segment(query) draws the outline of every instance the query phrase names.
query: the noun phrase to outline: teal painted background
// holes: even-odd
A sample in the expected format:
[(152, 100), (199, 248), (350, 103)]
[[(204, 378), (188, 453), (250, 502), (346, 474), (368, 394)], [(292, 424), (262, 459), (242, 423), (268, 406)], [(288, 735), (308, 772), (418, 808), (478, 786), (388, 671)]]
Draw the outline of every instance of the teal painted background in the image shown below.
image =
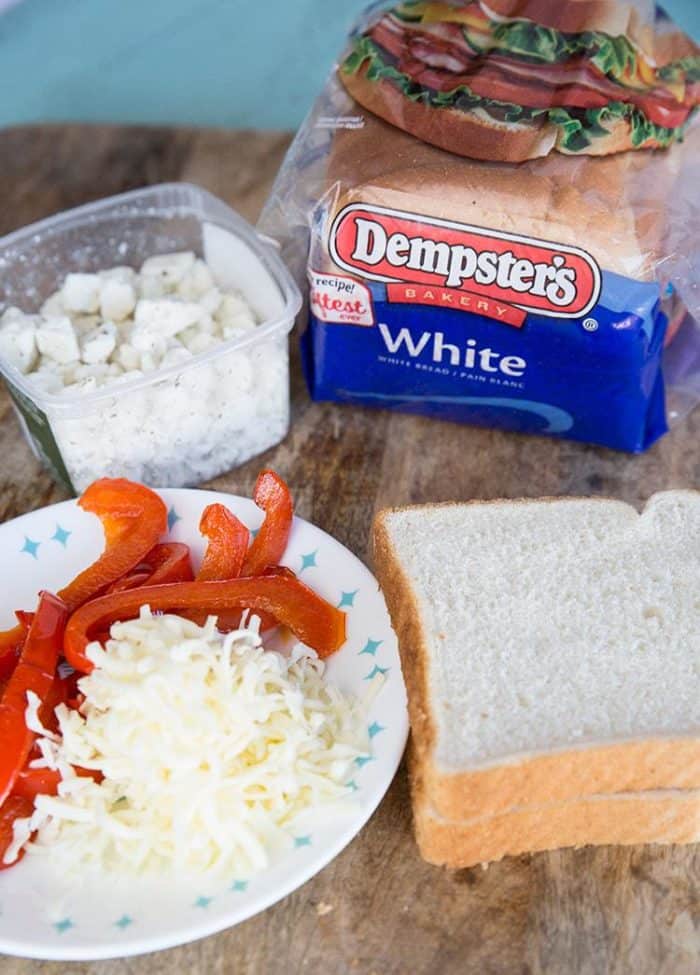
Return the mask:
[[(57, 120), (175, 123), (239, 127), (292, 128), (300, 122), (327, 73), (357, 12), (367, 4), (360, 0), (143, 0), (24, 0), (0, 16), (0, 125)], [(694, 37), (700, 38), (700, 0), (666, 0), (665, 7)]]

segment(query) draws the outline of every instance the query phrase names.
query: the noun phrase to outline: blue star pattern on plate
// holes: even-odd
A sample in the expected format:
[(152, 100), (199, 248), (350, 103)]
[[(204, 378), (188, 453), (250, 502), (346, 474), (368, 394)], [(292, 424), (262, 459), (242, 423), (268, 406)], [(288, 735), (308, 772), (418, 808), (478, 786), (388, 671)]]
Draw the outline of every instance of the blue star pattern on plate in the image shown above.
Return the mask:
[(355, 760), (355, 764), (360, 768), (364, 767), (367, 764), (373, 760), (373, 756), (368, 755), (366, 756), (358, 756)]
[(133, 923), (133, 919), (128, 915), (124, 914), (113, 924), (118, 927), (123, 931)]
[(354, 792), (354, 791), (358, 791), (359, 788), (357, 784), (354, 779), (349, 781), (346, 784), (346, 788), (347, 788)]
[(358, 652), (361, 654), (368, 654), (374, 656), (376, 653), (379, 647), (383, 642), (382, 640), (376, 640), (368, 639), (363, 649)]
[(180, 516), (177, 513), (173, 507), (171, 507), (168, 512), (167, 518), (168, 530), (172, 531), (176, 523), (181, 520)]
[(349, 592), (342, 591), (341, 595), (341, 599), (338, 605), (338, 608), (342, 608), (346, 606), (351, 607), (353, 606), (355, 598), (360, 589), (356, 589), (356, 590)]
[(368, 732), (370, 739), (374, 738), (378, 734), (383, 731), (386, 730), (384, 726), (381, 726), (378, 722), (374, 721), (368, 728)]
[(245, 892), (248, 886), (248, 882), (243, 880), (234, 880), (231, 886), (231, 891), (236, 892)]
[(377, 665), (375, 665), (371, 671), (366, 675), (364, 679), (369, 680), (373, 679), (376, 675), (384, 675), (389, 672), (389, 668), (383, 668)]
[(55, 534), (51, 536), (51, 539), (59, 543), (65, 548), (69, 537), (71, 536), (72, 532), (65, 529), (57, 523)]
[(295, 848), (307, 847), (312, 845), (312, 840), (310, 835), (302, 835), (294, 838), (294, 844)]
[(74, 924), (70, 918), (66, 917), (59, 921), (54, 923), (53, 927), (59, 934), (63, 934), (74, 926)]
[(308, 568), (317, 566), (316, 559), (318, 549), (306, 554), (302, 554), (301, 558), (302, 562), (301, 567), (299, 571), (301, 572)]
[(25, 541), (23, 546), (20, 551), (25, 552), (32, 556), (35, 559), (37, 559), (37, 552), (41, 543), (37, 541), (32, 540), (27, 536), (25, 536)]
[(204, 909), (206, 909), (214, 898), (201, 895), (194, 902), (193, 906)]

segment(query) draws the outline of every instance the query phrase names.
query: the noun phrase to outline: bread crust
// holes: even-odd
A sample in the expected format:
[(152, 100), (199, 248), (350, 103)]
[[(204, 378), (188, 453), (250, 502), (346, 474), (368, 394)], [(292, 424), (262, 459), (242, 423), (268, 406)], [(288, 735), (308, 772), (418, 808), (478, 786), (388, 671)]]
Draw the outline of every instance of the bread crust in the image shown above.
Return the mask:
[[(667, 789), (700, 789), (700, 737), (642, 738), (510, 757), (484, 767), (457, 771), (438, 767), (434, 757), (437, 733), (430, 706), (429, 655), (428, 639), (421, 627), (417, 596), (391, 542), (387, 519), (391, 513), (409, 510), (460, 507), (466, 504), (491, 505), (531, 503), (533, 499), (449, 502), (379, 510), (375, 518), (372, 531), (375, 573), (380, 583), (398, 639), (403, 674), (406, 683), (416, 769), (435, 814), (456, 821), (500, 812), (515, 807), (567, 801), (589, 795)], [(582, 498), (543, 498), (539, 501), (578, 501)], [(590, 498), (585, 500), (609, 503), (613, 498)]]
[(380, 511), (374, 520), (372, 538), (375, 571), (389, 609), (393, 627), (397, 635), (403, 676), (407, 691), (407, 700), (412, 742), (419, 741), (429, 755), (436, 739), (435, 728), (428, 704), (429, 699), (427, 666), (428, 650), (420, 622), (417, 599), (394, 551), (386, 525), (385, 518), (387, 511)]
[(513, 163), (545, 156), (553, 149), (556, 141), (556, 127), (546, 122), (519, 125), (490, 123), (471, 112), (448, 108), (440, 108), (408, 99), (392, 82), (369, 80), (366, 76), (368, 66), (364, 65), (351, 75), (340, 70), (339, 77), (351, 96), (364, 107), (389, 123), (434, 146), (459, 155), (481, 160)]
[(700, 789), (700, 740), (689, 738), (639, 740), (560, 751), (517, 759), (499, 766), (468, 772), (448, 772), (437, 767), (424, 747), (418, 749), (426, 791), (436, 812), (448, 819), (462, 819), (519, 806), (567, 801), (585, 795), (644, 791), (658, 789)]
[(414, 827), (420, 853), (428, 862), (453, 868), (464, 868), (528, 852), (589, 845), (616, 845), (691, 843), (700, 841), (700, 791), (666, 793), (656, 792), (621, 795), (590, 796), (560, 804), (554, 804), (540, 808), (511, 810), (489, 817), (460, 822), (450, 822), (435, 816), (424, 802), (414, 803)]
[(495, 814), (484, 814), (458, 820), (450, 820), (438, 814), (433, 806), (413, 748), (409, 752), (409, 771), (414, 819), (414, 829), (421, 854), (429, 862), (450, 867), (466, 867), (498, 860), (505, 856), (571, 846), (652, 843), (688, 843), (700, 841), (700, 790), (655, 790), (582, 796), (568, 801), (507, 808)]

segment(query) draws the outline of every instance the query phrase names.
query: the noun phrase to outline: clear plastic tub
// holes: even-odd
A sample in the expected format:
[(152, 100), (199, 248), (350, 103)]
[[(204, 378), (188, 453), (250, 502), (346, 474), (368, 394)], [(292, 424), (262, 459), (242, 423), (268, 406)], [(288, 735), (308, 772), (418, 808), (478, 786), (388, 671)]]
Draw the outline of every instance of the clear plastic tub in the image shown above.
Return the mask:
[(226, 204), (193, 184), (164, 184), (119, 195), (58, 214), (0, 239), (0, 310), (13, 305), (34, 313), (70, 271), (92, 272), (124, 264), (137, 267), (151, 255), (190, 249), (207, 260), (219, 288), (239, 290), (253, 309), (261, 324), (241, 338), (234, 338), (188, 360), (129, 381), (115, 383), (86, 394), (50, 395), (33, 387), (30, 380), (0, 357), (0, 367), (31, 446), (59, 481), (77, 493), (98, 476), (124, 476), (156, 486), (188, 486), (212, 478), (278, 443), (287, 432), (289, 421), (288, 335), (301, 304), (300, 293), (274, 248)]

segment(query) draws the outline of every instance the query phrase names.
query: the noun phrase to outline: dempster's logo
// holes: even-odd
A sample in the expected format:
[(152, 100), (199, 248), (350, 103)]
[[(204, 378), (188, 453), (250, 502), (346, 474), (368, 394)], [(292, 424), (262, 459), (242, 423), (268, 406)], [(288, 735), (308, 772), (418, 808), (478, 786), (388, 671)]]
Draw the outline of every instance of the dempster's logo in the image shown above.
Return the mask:
[(601, 286), (600, 269), (591, 256), (582, 249), (570, 246), (367, 204), (350, 204), (339, 212), (332, 225), (329, 238), (330, 254), (337, 265), (359, 276), (385, 282), (405, 282), (459, 289), (543, 315), (564, 318), (578, 318), (590, 311), (597, 301)]

